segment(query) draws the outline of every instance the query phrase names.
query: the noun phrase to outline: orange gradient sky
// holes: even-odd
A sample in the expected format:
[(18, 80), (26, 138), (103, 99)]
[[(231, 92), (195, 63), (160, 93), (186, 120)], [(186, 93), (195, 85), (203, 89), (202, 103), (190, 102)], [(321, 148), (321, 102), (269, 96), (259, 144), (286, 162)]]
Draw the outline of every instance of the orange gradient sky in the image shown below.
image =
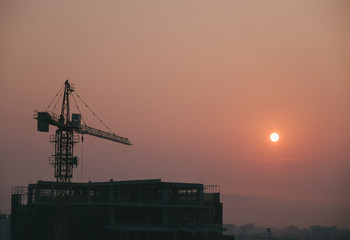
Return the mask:
[[(49, 134), (36, 132), (36, 122), (31, 118), (34, 110), (44, 110), (68, 77), (75, 84), (77, 92), (88, 104), (116, 133), (129, 138), (134, 145), (126, 149), (120, 145), (87, 136), (82, 157), (82, 144), (77, 145), (75, 152), (83, 161), (83, 177), (81, 167), (76, 169), (73, 181), (98, 181), (159, 178), (165, 181), (196, 182), (220, 185), (224, 207), (224, 223), (240, 224), (250, 222), (266, 226), (284, 226), (293, 224), (303, 227), (311, 225), (333, 225), (350, 228), (350, 66), (350, 3), (344, 0), (305, 0), (287, 1), (272, 0), (166, 1), (161, 0), (141, 1), (13, 1), (0, 1), (0, 104), (1, 116), (0, 133), (0, 210), (10, 212), (11, 186), (24, 185), (40, 180), (54, 180), (53, 169), (47, 161), (54, 148), (48, 141)], [(279, 132), (280, 140), (273, 144), (269, 139), (271, 132)], [(102, 128), (91, 117), (88, 125)]]

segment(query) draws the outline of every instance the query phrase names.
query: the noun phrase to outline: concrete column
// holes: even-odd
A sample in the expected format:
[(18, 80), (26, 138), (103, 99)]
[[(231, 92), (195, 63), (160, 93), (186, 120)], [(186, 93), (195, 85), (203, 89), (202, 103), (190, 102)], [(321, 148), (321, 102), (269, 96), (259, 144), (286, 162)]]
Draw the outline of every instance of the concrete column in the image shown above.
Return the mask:
[(200, 186), (202, 187), (198, 188), (198, 204), (201, 205), (203, 204), (203, 185)]
[[(108, 211), (109, 217), (109, 225), (114, 226), (115, 226), (115, 208), (113, 207), (109, 207), (109, 213)], [(109, 200), (112, 204), (113, 201), (113, 179), (110, 179), (110, 185)], [(110, 240), (114, 239), (113, 235), (115, 234), (110, 234), (109, 238)]]
[(164, 226), (168, 225), (169, 219), (169, 210), (168, 208), (164, 208), (163, 211), (162, 225)]
[(197, 212), (197, 224), (200, 224), (198, 225), (202, 224), (203, 221), (202, 220), (203, 216), (202, 218), (203, 214), (203, 209), (198, 209)]
[(140, 187), (138, 190), (138, 203), (141, 203), (142, 201), (142, 191)]
[[(169, 188), (167, 187), (166, 186), (163, 190), (162, 198), (162, 202), (165, 204), (169, 204), (170, 200), (169, 193)], [(166, 206), (163, 210), (162, 223), (163, 227), (164, 226), (168, 225), (169, 219), (169, 210)]]
[(69, 184), (69, 199), (72, 199), (72, 186), (73, 185)]
[(34, 202), (39, 202), (40, 194), (39, 188), (37, 184), (35, 186), (35, 191)]
[(109, 210), (109, 224), (111, 225), (115, 225), (115, 209), (114, 207), (110, 207)]
[(162, 198), (162, 202), (168, 204), (170, 200), (169, 195), (169, 190), (166, 186), (163, 190)]
[(118, 202), (122, 202), (121, 197), (120, 189), (118, 188), (117, 190)]
[(110, 179), (110, 202), (113, 202), (113, 179)]
[[(198, 188), (198, 203), (199, 205), (203, 205), (203, 185), (200, 185), (202, 186)], [(197, 211), (197, 224), (202, 224), (203, 220), (202, 222), (202, 217), (203, 209), (200, 209), (200, 207)]]
[(51, 189), (50, 194), (51, 200), (50, 198), (51, 202), (53, 202), (55, 201), (54, 191), (55, 193), (55, 185), (53, 184), (51, 184)]
[(88, 186), (88, 202), (91, 202), (91, 194), (90, 196), (91, 190), (91, 181), (89, 181)]
[(30, 187), (28, 189), (28, 204), (32, 203), (33, 201), (33, 195), (32, 197), (33, 193), (33, 189), (34, 188)]

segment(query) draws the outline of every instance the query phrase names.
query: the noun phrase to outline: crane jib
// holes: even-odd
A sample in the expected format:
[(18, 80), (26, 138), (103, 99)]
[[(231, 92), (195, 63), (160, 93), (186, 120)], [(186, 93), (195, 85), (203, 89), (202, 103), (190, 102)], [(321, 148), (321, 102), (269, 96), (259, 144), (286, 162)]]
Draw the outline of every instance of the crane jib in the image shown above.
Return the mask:
[(104, 131), (87, 126), (84, 126), (84, 125), (80, 127), (82, 128), (76, 129), (76, 132), (83, 134), (86, 134), (102, 138), (120, 143), (127, 145), (131, 145), (131, 144), (128, 139), (109, 132)]
[(84, 125), (79, 125), (69, 124), (68, 126), (60, 121), (57, 115), (53, 113), (49, 112), (41, 112), (35, 111), (33, 115), (35, 120), (36, 118), (38, 121), (38, 131), (44, 132), (48, 132), (49, 130), (49, 125), (51, 125), (55, 126), (59, 128), (70, 129), (76, 132), (81, 134), (85, 134), (105, 139), (127, 145), (132, 145), (128, 139), (117, 135), (116, 134), (97, 129)]

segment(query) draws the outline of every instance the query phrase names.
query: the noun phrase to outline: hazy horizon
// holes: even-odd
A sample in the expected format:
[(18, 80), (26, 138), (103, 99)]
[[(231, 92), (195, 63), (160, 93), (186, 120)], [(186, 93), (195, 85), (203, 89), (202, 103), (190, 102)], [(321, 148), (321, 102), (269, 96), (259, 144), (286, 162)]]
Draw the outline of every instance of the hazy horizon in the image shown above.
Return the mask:
[[(0, 1), (0, 108), (1, 112), (0, 179), (0, 210), (10, 212), (11, 186), (25, 185), (41, 180), (54, 180), (54, 172), (48, 161), (54, 147), (47, 141), (56, 128), (50, 127), (50, 133), (36, 132), (36, 121), (32, 118), (33, 110), (44, 111), (67, 78), (75, 84), (76, 91), (106, 124), (119, 135), (129, 138), (133, 146), (127, 147), (92, 137), (85, 137), (84, 146), (79, 142), (74, 152), (83, 162), (83, 178), (80, 165), (75, 171), (73, 181), (98, 181), (140, 179), (161, 179), (165, 181), (217, 184), (221, 186), (221, 199), (224, 205), (224, 222), (240, 225), (251, 222), (257, 225), (282, 226), (295, 225), (301, 227), (316, 225), (350, 228), (350, 107), (350, 2), (341, 0), (280, 1), (276, 0), (258, 1), (229, 0), (211, 1), (43, 1), (5, 1)], [(89, 125), (103, 129), (87, 112), (83, 112)], [(273, 144), (269, 139), (269, 134), (276, 131), (280, 134), (280, 140)]]

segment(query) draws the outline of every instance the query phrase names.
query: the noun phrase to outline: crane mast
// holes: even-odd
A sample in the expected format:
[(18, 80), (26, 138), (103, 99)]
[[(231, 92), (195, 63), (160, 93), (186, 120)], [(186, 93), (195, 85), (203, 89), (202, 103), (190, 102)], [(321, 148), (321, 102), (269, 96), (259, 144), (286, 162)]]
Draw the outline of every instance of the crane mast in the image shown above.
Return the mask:
[(58, 127), (54, 136), (51, 136), (50, 140), (55, 146), (55, 153), (53, 156), (53, 161), (50, 161), (51, 165), (53, 165), (55, 169), (55, 176), (58, 183), (69, 183), (73, 175), (73, 167), (77, 165), (77, 157), (73, 157), (73, 146), (78, 142), (74, 140), (74, 133), (73, 129), (69, 125), (70, 114), (69, 101), (69, 94), (73, 91), (67, 79), (65, 83), (65, 87), (61, 112), (60, 116), (59, 121), (62, 125)]
[(69, 95), (72, 91), (70, 84), (69, 85), (68, 79), (65, 84), (62, 107), (59, 122), (64, 124), (56, 130), (54, 137), (50, 139), (55, 146), (55, 153), (50, 164), (54, 166), (55, 170), (55, 175), (57, 183), (56, 211), (55, 228), (55, 240), (69, 240), (69, 230), (70, 208), (69, 185), (71, 179), (73, 175), (73, 167), (77, 165), (77, 158), (73, 156), (73, 146), (77, 142), (73, 141), (74, 135), (73, 129), (69, 128), (70, 109), (69, 104)]
[(49, 132), (49, 124), (58, 127), (54, 135), (50, 136), (50, 142), (54, 143), (55, 153), (50, 158), (50, 164), (55, 168), (55, 176), (57, 184), (55, 200), (56, 200), (55, 234), (54, 240), (69, 240), (69, 236), (70, 202), (70, 187), (71, 179), (73, 176), (73, 168), (78, 166), (78, 158), (74, 156), (73, 152), (75, 143), (78, 143), (78, 136), (75, 137), (74, 133), (91, 135), (97, 137), (120, 143), (126, 145), (131, 145), (128, 139), (115, 134), (84, 125), (80, 124), (81, 114), (72, 114), (72, 118), (70, 115), (70, 108), (69, 95), (74, 91), (74, 87), (66, 79), (64, 86), (63, 98), (61, 112), (59, 118), (55, 113), (34, 111), (34, 119), (38, 119), (38, 131), (45, 132)]

